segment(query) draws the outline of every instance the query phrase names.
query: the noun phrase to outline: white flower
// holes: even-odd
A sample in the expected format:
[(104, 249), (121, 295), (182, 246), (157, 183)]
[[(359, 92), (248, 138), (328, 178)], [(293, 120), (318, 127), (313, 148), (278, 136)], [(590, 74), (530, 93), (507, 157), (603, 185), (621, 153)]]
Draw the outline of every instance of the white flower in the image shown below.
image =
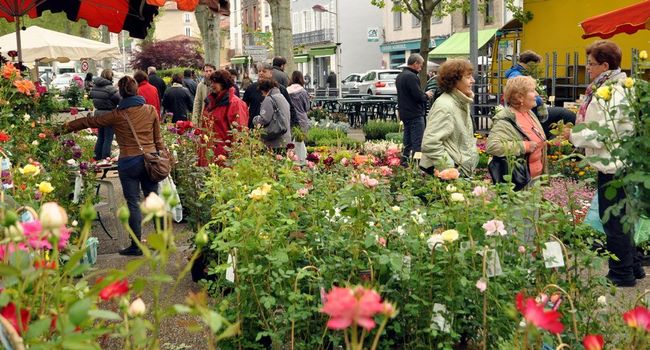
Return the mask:
[(424, 224), (425, 221), (422, 213), (421, 215), (418, 209), (411, 211), (411, 217), (415, 222), (417, 224)]
[(128, 314), (132, 317), (140, 316), (141, 315), (145, 314), (146, 310), (146, 308), (145, 304), (141, 298), (137, 298), (129, 305), (128, 310)]
[(75, 159), (69, 159), (65, 162), (69, 165), (72, 166), (77, 166), (77, 163)]
[(74, 228), (75, 227), (78, 226), (78, 222), (77, 220), (73, 220), (71, 224)]
[(459, 234), (458, 231), (451, 229), (449, 230), (447, 230), (441, 233), (441, 236), (444, 242), (449, 243), (451, 243), (455, 241), (459, 238)]
[(446, 191), (451, 192), (452, 192), (452, 193), (457, 191), (457, 188), (451, 184), (450, 184), (446, 186)]
[(434, 234), (427, 240), (427, 244), (430, 250), (433, 250), (436, 246), (441, 245), (444, 243), (443, 239), (441, 234)]
[(160, 217), (164, 216), (165, 212), (165, 203), (162, 198), (159, 197), (155, 192), (151, 192), (146, 198), (144, 202), (142, 203), (141, 208), (142, 206), (142, 211), (145, 215), (149, 214), (153, 214), (156, 216)]
[(477, 186), (473, 189), (472, 194), (477, 197), (478, 197), (486, 195), (488, 192), (488, 188), (483, 186)]
[(482, 278), (477, 281), (475, 286), (479, 289), (482, 294), (487, 288), (487, 281), (484, 279)]
[(67, 224), (68, 220), (67, 214), (63, 208), (54, 202), (47, 202), (41, 206), (39, 215), (42, 226), (45, 229), (59, 229)]
[(457, 202), (461, 202), (465, 201), (465, 198), (463, 194), (455, 192), (457, 193), (451, 193), (451, 200)]
[(372, 221), (369, 221), (368, 223), (369, 227), (374, 227), (375, 225), (376, 224)]
[(34, 146), (38, 146), (39, 144), (40, 143), (36, 140), (35, 140), (30, 143)]
[(396, 228), (396, 232), (401, 236), (403, 236), (406, 232), (402, 225), (400, 225)]
[(602, 295), (597, 298), (597, 303), (602, 306), (607, 306), (607, 300), (606, 296)]
[(24, 121), (28, 121), (32, 118), (31, 117), (30, 115), (26, 113), (23, 117)]
[(505, 229), (504, 224), (502, 221), (498, 220), (490, 220), (482, 225), (485, 231), (486, 236), (495, 236), (499, 235), (503, 236), (507, 234), (507, 232)]
[(391, 209), (393, 212), (398, 212), (400, 211), (400, 207), (398, 206), (392, 206)]

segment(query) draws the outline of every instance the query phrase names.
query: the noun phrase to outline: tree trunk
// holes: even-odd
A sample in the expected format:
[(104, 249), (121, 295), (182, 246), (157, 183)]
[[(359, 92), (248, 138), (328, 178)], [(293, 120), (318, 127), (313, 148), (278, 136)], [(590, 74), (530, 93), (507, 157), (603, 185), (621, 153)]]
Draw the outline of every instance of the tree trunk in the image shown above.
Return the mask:
[[(100, 28), (101, 36), (101, 41), (105, 43), (110, 43), (110, 33), (107, 26), (103, 24)], [(106, 58), (102, 60), (102, 66), (104, 69), (108, 69), (112, 68), (112, 59), (110, 58)]]
[(220, 51), (221, 47), (220, 36), (220, 27), (219, 14), (212, 11), (205, 5), (199, 5), (196, 9), (195, 13), (196, 15), (197, 23), (201, 31), (204, 53), (204, 62), (213, 64), (217, 67), (220, 67)]
[(428, 63), (428, 58), (430, 47), (431, 20), (432, 16), (431, 12), (427, 13), (426, 12), (422, 14), (421, 27), (421, 32), (420, 53), (424, 59), (424, 65), (420, 73), (420, 77), (421, 87), (424, 89), (427, 83)]
[(291, 72), (294, 70), (293, 49), (293, 41), (290, 6), (290, 0), (268, 0), (272, 18), (272, 23), (273, 41), (274, 55), (284, 57), (287, 61), (285, 68), (285, 72)]

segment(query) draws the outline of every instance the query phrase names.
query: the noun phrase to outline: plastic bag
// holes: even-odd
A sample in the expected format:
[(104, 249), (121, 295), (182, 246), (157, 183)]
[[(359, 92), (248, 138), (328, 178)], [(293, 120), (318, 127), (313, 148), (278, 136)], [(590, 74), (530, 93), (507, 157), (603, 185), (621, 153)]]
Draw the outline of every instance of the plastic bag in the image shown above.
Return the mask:
[(596, 192), (591, 202), (590, 209), (585, 218), (584, 223), (588, 225), (598, 232), (603, 234), (605, 233), (599, 213), (598, 196)]
[(182, 222), (183, 216), (183, 210), (177, 190), (173, 180), (170, 175), (160, 182), (161, 189), (165, 187), (165, 186), (169, 186), (173, 194), (172, 195), (178, 204), (172, 208), (167, 205), (166, 210), (171, 212), (173, 220), (178, 223)]
[(639, 220), (635, 225), (634, 242), (638, 245), (645, 242), (650, 241), (650, 218), (642, 215)]

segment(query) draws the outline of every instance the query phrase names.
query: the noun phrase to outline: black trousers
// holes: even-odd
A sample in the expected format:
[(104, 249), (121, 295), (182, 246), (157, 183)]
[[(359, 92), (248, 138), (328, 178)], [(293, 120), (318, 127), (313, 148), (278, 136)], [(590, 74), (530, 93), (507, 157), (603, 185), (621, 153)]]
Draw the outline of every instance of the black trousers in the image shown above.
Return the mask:
[(633, 239), (633, 230), (625, 231), (621, 222), (622, 218), (625, 214), (625, 206), (617, 215), (611, 212), (608, 220), (606, 222), (603, 218), (606, 210), (625, 198), (625, 193), (622, 187), (616, 190), (616, 196), (612, 199), (607, 199), (605, 193), (609, 182), (615, 179), (615, 175), (598, 172), (597, 182), (598, 188), (598, 197), (599, 213), (606, 235), (606, 240), (607, 250), (618, 258), (618, 261), (609, 258), (609, 274), (612, 279), (626, 281), (635, 279), (633, 272), (635, 268), (641, 268), (640, 261), (638, 257)]

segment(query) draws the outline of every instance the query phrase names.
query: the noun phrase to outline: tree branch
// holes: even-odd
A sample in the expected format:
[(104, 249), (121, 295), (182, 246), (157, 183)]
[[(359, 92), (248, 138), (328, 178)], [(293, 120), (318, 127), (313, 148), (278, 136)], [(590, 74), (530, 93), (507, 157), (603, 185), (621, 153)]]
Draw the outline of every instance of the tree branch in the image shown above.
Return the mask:
[(417, 12), (413, 6), (411, 4), (409, 0), (403, 0), (403, 2), (407, 8), (410, 13), (414, 15), (417, 19), (421, 21), (422, 20), (422, 3), (418, 0), (411, 0), (416, 2), (418, 6), (418, 7), (421, 11)]

